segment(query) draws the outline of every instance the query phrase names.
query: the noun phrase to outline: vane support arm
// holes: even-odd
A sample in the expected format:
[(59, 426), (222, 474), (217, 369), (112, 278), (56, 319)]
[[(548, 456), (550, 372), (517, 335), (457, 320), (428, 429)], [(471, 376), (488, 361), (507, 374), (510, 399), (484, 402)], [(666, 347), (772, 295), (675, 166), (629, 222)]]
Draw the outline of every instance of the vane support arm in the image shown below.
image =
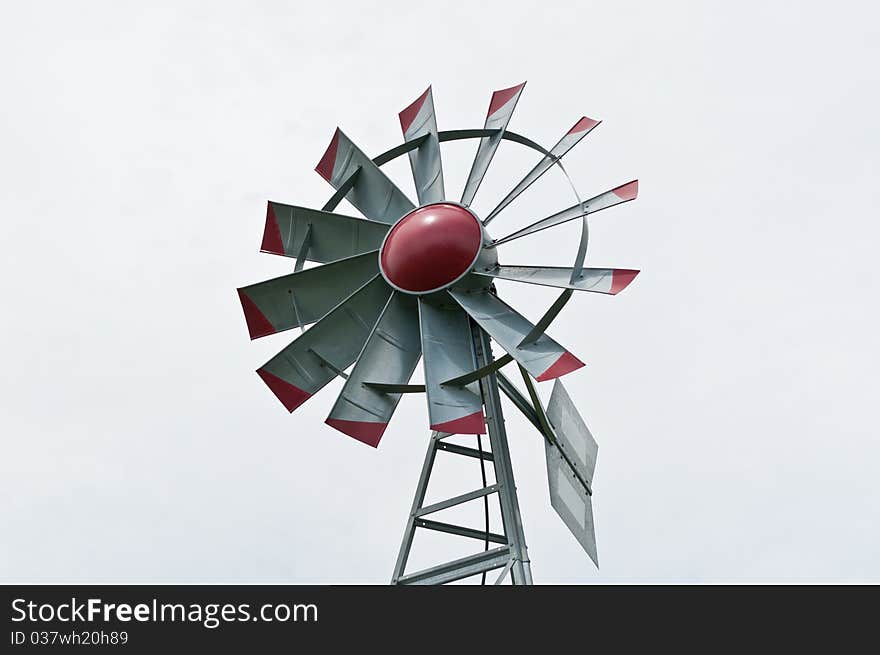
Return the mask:
[(536, 428), (544, 435), (543, 428), (533, 406), (530, 402), (516, 387), (507, 376), (500, 372), (496, 374), (498, 383), (500, 389), (532, 424)]
[(591, 485), (579, 474), (576, 467), (559, 444), (552, 426), (547, 418), (534, 385), (527, 371), (520, 367), (521, 372), (531, 400), (525, 397), (510, 380), (502, 373), (497, 374), (499, 387), (523, 414), (538, 430), (547, 442), (557, 448), (569, 467), (588, 494), (592, 495)]

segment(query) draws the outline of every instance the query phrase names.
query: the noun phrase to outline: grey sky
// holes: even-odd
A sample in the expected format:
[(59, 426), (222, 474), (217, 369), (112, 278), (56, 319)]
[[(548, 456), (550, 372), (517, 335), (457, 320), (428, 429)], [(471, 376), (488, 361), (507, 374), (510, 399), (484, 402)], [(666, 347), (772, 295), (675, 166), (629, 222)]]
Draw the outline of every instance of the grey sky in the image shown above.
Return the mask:
[[(549, 146), (583, 114), (605, 121), (565, 159), (581, 194), (592, 195), (638, 176), (640, 199), (595, 216), (588, 264), (643, 269), (633, 285), (617, 298), (580, 294), (550, 332), (589, 365), (563, 379), (600, 445), (594, 497), (601, 570), (597, 571), (548, 505), (541, 439), (509, 408), (507, 418), (533, 572), (537, 582), (880, 581), (880, 445), (876, 420), (878, 347), (878, 91), (880, 30), (873, 2), (496, 2), (451, 4), (385, 1), (317, 3), (11, 3), (0, 19), (0, 244), (4, 310), (0, 337), (0, 581), (386, 582), (390, 575), (428, 435), (423, 398), (405, 397), (377, 452), (322, 424), (341, 386), (337, 381), (290, 416), (252, 372), (294, 336), (289, 333), (249, 343), (234, 288), (291, 271), (291, 261), (258, 253), (266, 199), (320, 207), (332, 191), (313, 169), (338, 124), (369, 154), (401, 142), (397, 113), (432, 83), (440, 130), (481, 126), (492, 90), (529, 80), (510, 127)], [(573, 203), (563, 178), (554, 170), (493, 222), (494, 236)], [(569, 265), (578, 230), (566, 225), (511, 244), (501, 252), (502, 263)], [(478, 194), (474, 208), (485, 213), (534, 162), (532, 153), (505, 142)], [(508, 282), (498, 286), (507, 301), (534, 319), (554, 300), (554, 292)], [(447, 189), (460, 193), (475, 146), (467, 142), (443, 150)], [(458, 469), (447, 483), (467, 491), (479, 483), (472, 464)], [(408, 194), (414, 186), (404, 157), (388, 168)]]

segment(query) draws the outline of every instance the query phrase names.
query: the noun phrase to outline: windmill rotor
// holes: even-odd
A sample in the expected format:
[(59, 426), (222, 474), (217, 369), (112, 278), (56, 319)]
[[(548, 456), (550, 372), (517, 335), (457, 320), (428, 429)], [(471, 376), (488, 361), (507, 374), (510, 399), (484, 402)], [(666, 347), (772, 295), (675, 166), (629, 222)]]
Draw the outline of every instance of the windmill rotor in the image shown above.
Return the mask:
[[(367, 445), (378, 447), (403, 393), (424, 392), (432, 436), (394, 576), (396, 584), (446, 582), (500, 568), (515, 584), (532, 582), (500, 407), (500, 392), (505, 394), (544, 437), (551, 504), (592, 560), (597, 562), (591, 500), (597, 445), (559, 379), (585, 364), (546, 332), (576, 290), (613, 295), (628, 287), (638, 270), (585, 267), (589, 215), (636, 198), (639, 182), (632, 181), (583, 201), (572, 184), (578, 203), (493, 240), (487, 226), (553, 166), (564, 170), (560, 159), (601, 123), (583, 116), (549, 150), (507, 129), (526, 83), (493, 93), (483, 129), (438, 131), (431, 86), (399, 114), (404, 143), (372, 159), (338, 128), (315, 169), (336, 191), (321, 210), (269, 201), (260, 251), (296, 259), (293, 273), (237, 289), (251, 340), (299, 327), (304, 332), (256, 371), (287, 410), (293, 411), (338, 376), (345, 381), (325, 423)], [(484, 480), (483, 489), (445, 501), (442, 508), (499, 495), (504, 533), (490, 533), (487, 510), (486, 529), (478, 530), (423, 518), (439, 508), (423, 505), (427, 483), (440, 450), (480, 459)], [(506, 264), (500, 252), (504, 244), (581, 218), (582, 234), (572, 267), (556, 267)], [(502, 140), (510, 140), (537, 151), (542, 158), (484, 218), (473, 211), (471, 204)], [(404, 573), (416, 527), (485, 540), (484, 552), (414, 574)], [(559, 296), (538, 322), (532, 323), (500, 297), (493, 282), (498, 279), (561, 289)], [(462, 139), (479, 139), (475, 156), (459, 201), (447, 199), (440, 143)], [(382, 164), (407, 154), (418, 198), (413, 203), (381, 169)], [(456, 445), (448, 439), (453, 435), (483, 435), (489, 432), (491, 450)], [(515, 361), (527, 390), (524, 395), (500, 369)], [(546, 410), (534, 384), (556, 380)], [(350, 216), (334, 211), (344, 197), (364, 216)], [(423, 361), (424, 385), (409, 384), (419, 361)], [(485, 484), (485, 462), (494, 465), (496, 485)], [(506, 353), (497, 359), (492, 356), (492, 341)], [(490, 541), (506, 544), (489, 550)], [(306, 260), (320, 264), (306, 270)]]

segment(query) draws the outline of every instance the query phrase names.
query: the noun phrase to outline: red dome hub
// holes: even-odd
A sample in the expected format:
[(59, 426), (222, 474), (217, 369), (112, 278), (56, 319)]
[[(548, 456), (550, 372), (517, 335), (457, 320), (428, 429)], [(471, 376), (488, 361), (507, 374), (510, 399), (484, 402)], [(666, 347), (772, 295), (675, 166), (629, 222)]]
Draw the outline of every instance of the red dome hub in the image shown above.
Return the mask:
[(450, 203), (435, 203), (418, 208), (403, 217), (388, 233), (380, 251), (380, 268), (385, 279), (398, 289), (411, 293), (424, 293), (440, 289), (456, 281), (471, 269), (482, 247), (482, 227), (476, 216), (464, 207)]

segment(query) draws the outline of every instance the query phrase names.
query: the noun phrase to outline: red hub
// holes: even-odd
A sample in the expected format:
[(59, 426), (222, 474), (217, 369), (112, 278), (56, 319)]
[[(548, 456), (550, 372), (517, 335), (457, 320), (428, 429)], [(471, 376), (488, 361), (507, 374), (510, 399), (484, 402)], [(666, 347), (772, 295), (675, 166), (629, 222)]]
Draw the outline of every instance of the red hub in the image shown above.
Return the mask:
[(476, 260), (482, 245), (482, 227), (476, 216), (462, 206), (450, 203), (437, 203), (418, 208), (403, 217), (388, 233), (380, 251), (380, 268), (385, 278), (398, 289), (412, 293), (425, 293), (442, 288), (456, 281), (470, 270)]

